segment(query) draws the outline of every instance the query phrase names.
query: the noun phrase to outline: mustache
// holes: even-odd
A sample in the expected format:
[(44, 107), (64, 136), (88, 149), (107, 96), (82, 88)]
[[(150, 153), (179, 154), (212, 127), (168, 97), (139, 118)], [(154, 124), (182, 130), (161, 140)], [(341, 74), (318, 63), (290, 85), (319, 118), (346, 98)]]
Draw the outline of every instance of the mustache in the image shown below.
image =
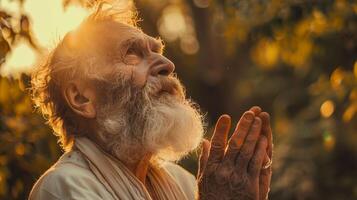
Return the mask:
[[(183, 86), (177, 78), (173, 76), (167, 76), (165, 77), (157, 77), (157, 79), (150, 81), (151, 80), (147, 81), (147, 82), (144, 87), (144, 90), (149, 90), (150, 94), (156, 96), (160, 96), (164, 94), (167, 94), (175, 96), (182, 96), (184, 92)], [(151, 86), (152, 90), (149, 89)]]
[(98, 93), (102, 100), (100, 104), (115, 104), (119, 100), (124, 103), (124, 102), (128, 103), (139, 97), (143, 95), (152, 98), (158, 99), (162, 97), (173, 97), (181, 100), (185, 99), (185, 89), (178, 78), (172, 74), (168, 76), (160, 76), (153, 78), (149, 78), (144, 85), (139, 87), (134, 85), (134, 81), (131, 79), (120, 77), (111, 80), (92, 80), (92, 82), (96, 87)]

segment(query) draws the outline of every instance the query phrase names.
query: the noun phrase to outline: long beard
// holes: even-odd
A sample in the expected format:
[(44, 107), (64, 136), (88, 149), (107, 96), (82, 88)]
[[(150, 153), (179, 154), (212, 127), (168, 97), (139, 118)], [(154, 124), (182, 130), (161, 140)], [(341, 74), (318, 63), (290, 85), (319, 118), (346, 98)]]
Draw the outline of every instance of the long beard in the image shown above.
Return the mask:
[(198, 146), (202, 139), (204, 130), (203, 125), (203, 120), (198, 108), (191, 100), (186, 99), (184, 89), (182, 85), (177, 78), (172, 76), (158, 78), (154, 80), (149, 80), (143, 88), (137, 88), (133, 86), (130, 80), (123, 80), (119, 83), (112, 84), (109, 88), (107, 98), (108, 102), (98, 110), (98, 118), (97, 116), (98, 128), (97, 135), (104, 149), (116, 157), (124, 162), (131, 163), (137, 162), (147, 154), (153, 155), (153, 159), (161, 159), (174, 161), (180, 159)]

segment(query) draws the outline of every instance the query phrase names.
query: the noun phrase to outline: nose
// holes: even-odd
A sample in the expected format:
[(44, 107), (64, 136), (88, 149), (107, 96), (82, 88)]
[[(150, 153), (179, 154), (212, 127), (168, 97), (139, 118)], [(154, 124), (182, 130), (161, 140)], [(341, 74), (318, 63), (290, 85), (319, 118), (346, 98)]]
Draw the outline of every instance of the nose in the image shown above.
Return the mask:
[(164, 56), (159, 54), (155, 54), (154, 57), (152, 64), (151, 70), (151, 74), (152, 76), (156, 76), (160, 75), (167, 76), (174, 72), (175, 67), (174, 63)]

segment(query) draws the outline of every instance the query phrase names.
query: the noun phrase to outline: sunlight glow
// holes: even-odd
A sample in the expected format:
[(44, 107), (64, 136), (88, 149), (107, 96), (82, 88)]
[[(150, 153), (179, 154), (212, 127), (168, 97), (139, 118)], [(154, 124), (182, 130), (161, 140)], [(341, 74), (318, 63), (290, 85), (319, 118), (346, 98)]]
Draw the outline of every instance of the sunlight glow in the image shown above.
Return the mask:
[(164, 9), (162, 16), (158, 23), (159, 25), (159, 31), (160, 33), (166, 40), (171, 42), (175, 40), (180, 37), (183, 33), (185, 33), (187, 28), (185, 20), (183, 14), (181, 10), (178, 6), (169, 6)]
[(34, 51), (27, 43), (23, 42), (22, 42), (13, 48), (11, 53), (7, 59), (5, 64), (1, 69), (0, 73), (3, 75), (7, 75), (14, 74), (20, 71), (23, 72), (28, 72), (33, 64), (35, 64), (36, 56), (35, 52)]
[[(49, 48), (53, 48), (60, 39), (69, 31), (73, 29), (81, 23), (81, 22), (88, 14), (87, 10), (78, 6), (70, 6), (65, 9), (63, 8), (61, 0), (36, 0), (32, 1), (26, 1), (23, 9), (30, 19), (32, 24), (32, 30), (36, 38), (35, 39), (41, 47), (48, 49)], [(18, 48), (16, 48), (8, 58), (3, 70), (11, 74), (29, 70), (38, 56), (38, 53), (31, 49), (21, 41)], [(14, 13), (20, 13), (17, 5), (18, 1), (3, 1), (0, 5), (6, 9), (10, 9)]]

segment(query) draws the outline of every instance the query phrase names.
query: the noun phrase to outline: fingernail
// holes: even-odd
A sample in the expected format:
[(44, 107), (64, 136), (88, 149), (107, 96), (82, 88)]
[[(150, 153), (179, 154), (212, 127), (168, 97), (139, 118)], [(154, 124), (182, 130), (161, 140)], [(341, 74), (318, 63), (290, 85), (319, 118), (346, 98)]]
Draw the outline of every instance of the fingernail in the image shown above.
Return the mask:
[(245, 119), (249, 121), (252, 121), (254, 119), (254, 115), (251, 113), (249, 112), (245, 114)]

